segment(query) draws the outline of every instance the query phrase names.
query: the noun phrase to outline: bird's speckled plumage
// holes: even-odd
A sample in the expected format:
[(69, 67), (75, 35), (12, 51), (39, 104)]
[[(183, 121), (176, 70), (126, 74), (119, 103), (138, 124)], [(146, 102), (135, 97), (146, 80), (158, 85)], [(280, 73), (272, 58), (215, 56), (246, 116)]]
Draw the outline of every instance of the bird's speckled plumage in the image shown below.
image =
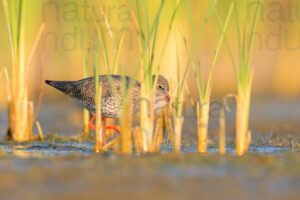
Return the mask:
[[(131, 107), (132, 114), (136, 114), (140, 109), (140, 84), (138, 81), (134, 80), (127, 76), (124, 76), (126, 84), (126, 89), (124, 94), (122, 94), (122, 77), (117, 75), (111, 75), (116, 92), (117, 95), (114, 95), (113, 88), (110, 83), (109, 79), (107, 75), (100, 75), (99, 78), (100, 85), (102, 86), (102, 92), (101, 113), (103, 118), (116, 118), (120, 117), (121, 111), (123, 110), (123, 106), (122, 99), (123, 95), (129, 95), (127, 100)], [(94, 77), (88, 78), (76, 81), (54, 81), (46, 80), (45, 82), (51, 86), (61, 91), (72, 98), (79, 103), (93, 114), (95, 114), (95, 96), (94, 81)], [(169, 91), (169, 85), (167, 79), (160, 75), (159, 75), (157, 83), (157, 89), (155, 95), (155, 99), (160, 99), (165, 96), (169, 97), (168, 93)], [(132, 80), (133, 87), (128, 91), (129, 86)]]

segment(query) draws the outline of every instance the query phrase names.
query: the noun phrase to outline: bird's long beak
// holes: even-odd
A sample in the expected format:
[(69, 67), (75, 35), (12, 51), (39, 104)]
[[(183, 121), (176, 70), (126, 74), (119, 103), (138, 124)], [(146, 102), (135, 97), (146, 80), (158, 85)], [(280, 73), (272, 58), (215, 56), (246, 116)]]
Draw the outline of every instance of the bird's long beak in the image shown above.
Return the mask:
[(170, 102), (170, 97), (167, 93), (165, 96), (164, 94), (164, 99), (168, 102)]
[(66, 93), (67, 88), (71, 86), (69, 83), (71, 82), (63, 81), (57, 81), (45, 80), (45, 83), (65, 93)]

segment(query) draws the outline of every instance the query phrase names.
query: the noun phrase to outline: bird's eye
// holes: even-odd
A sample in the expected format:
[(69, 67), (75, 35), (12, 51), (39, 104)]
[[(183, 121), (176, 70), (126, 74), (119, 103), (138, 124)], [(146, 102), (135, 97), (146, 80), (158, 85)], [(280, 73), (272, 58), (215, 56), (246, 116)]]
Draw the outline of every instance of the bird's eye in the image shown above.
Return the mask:
[(164, 89), (164, 87), (162, 85), (158, 84), (158, 88), (160, 89)]

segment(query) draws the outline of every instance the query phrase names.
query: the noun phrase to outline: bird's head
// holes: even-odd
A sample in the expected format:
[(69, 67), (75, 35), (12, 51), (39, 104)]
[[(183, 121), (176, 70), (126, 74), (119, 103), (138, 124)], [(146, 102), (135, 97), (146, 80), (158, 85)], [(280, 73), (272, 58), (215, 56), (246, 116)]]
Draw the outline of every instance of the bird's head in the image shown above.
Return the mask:
[(166, 106), (167, 106), (170, 100), (169, 91), (169, 85), (168, 81), (164, 76), (160, 75), (153, 75), (152, 79), (153, 87), (154, 87), (156, 76), (157, 78), (157, 82), (155, 86), (156, 89), (154, 95), (154, 110), (156, 111), (160, 110)]

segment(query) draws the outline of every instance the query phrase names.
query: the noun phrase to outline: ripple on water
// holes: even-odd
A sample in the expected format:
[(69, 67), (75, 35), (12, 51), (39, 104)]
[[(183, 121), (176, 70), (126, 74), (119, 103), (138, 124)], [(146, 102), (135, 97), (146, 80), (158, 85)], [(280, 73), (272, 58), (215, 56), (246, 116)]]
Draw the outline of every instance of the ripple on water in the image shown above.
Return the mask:
[[(94, 151), (93, 152), (94, 143), (58, 143), (52, 144), (38, 143), (23, 145), (15, 145), (3, 143), (0, 147), (2, 151), (11, 156), (24, 157), (30, 157), (59, 156), (82, 155), (92, 155)], [(284, 154), (293, 152), (297, 151), (296, 148), (287, 147), (265, 146), (250, 146), (249, 151), (250, 153), (259, 154)], [(186, 146), (181, 149), (182, 153), (197, 153), (197, 146), (189, 145), (191, 146)], [(173, 148), (171, 144), (163, 144), (161, 152), (164, 153), (172, 152)], [(219, 149), (215, 147), (211, 148), (208, 148), (208, 154), (218, 154)], [(228, 153), (235, 154), (235, 148), (232, 146), (227, 146), (226, 150)]]

